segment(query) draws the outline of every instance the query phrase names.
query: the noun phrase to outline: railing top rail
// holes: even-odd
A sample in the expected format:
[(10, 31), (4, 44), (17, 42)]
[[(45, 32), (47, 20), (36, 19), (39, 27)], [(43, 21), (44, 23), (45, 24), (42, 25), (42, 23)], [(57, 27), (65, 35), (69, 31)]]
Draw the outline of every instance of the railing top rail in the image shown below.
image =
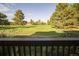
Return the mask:
[(44, 46), (49, 45), (79, 45), (79, 38), (0, 38), (0, 45), (46, 45)]
[(79, 41), (79, 38), (40, 38), (36, 37), (38, 38), (34, 37), (36, 38), (0, 38), (0, 41)]

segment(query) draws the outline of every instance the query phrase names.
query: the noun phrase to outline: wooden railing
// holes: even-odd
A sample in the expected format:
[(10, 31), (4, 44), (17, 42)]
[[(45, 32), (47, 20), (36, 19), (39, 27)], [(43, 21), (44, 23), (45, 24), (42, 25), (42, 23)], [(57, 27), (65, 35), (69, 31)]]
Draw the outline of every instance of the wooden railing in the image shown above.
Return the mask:
[(75, 39), (71, 38), (63, 38), (65, 39), (61, 38), (55, 39), (57, 38), (50, 38), (52, 39), (48, 38), (50, 39), (46, 38), (48, 39), (42, 38), (36, 39), (32, 38), (34, 39), (30, 38), (32, 39), (23, 38), (25, 39), (22, 38), (18, 39), (20, 38), (16, 39), (10, 39), (6, 38), (8, 39), (4, 38), (6, 39), (0, 39), (0, 55), (3, 56), (69, 56), (73, 55), (74, 56), (78, 56), (79, 54), (79, 42), (78, 38), (73, 38)]

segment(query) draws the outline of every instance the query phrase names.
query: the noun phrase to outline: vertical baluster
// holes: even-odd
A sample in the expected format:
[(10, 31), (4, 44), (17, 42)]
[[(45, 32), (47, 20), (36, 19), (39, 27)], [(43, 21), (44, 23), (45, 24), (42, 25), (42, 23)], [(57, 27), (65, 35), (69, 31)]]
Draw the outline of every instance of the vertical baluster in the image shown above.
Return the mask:
[(29, 46), (29, 54), (31, 57), (31, 46)]
[(53, 49), (54, 49), (52, 45), (51, 47), (51, 56), (53, 56)]
[(5, 56), (5, 46), (2, 46), (2, 55)]
[(59, 46), (57, 46), (57, 56), (59, 56)]
[(8, 55), (11, 56), (11, 47), (9, 46), (7, 46), (8, 51)]
[(25, 57), (26, 55), (26, 46), (23, 46), (23, 51)]
[(48, 46), (46, 46), (46, 57), (48, 54)]
[(64, 51), (65, 47), (63, 46), (62, 47), (62, 51), (64, 57)]
[(3, 54), (2, 47), (3, 46), (0, 46), (0, 56), (3, 56), (2, 52)]
[(68, 56), (70, 56), (70, 46), (68, 46)]
[(73, 53), (75, 56), (76, 52), (76, 46), (74, 46), (73, 49)]
[(19, 57), (20, 55), (21, 57), (21, 46), (18, 46)]
[(15, 57), (16, 55), (16, 50), (15, 46), (13, 46), (13, 51)]
[(40, 56), (42, 56), (42, 44), (40, 47)]
[(36, 46), (34, 46), (35, 50), (35, 57), (37, 55), (36, 48)]

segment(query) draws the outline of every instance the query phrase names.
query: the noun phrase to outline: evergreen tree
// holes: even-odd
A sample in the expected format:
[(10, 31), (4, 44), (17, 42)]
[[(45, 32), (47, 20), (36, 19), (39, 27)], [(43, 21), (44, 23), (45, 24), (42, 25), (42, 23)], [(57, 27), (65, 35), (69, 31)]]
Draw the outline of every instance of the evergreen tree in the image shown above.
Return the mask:
[[(60, 3), (56, 6), (56, 9), (55, 12), (52, 15), (50, 19), (50, 22), (51, 22), (52, 27), (58, 27), (58, 28), (63, 28), (65, 26), (65, 24), (70, 23), (68, 21), (70, 21), (73, 22), (74, 24), (73, 25), (75, 24), (76, 25), (77, 23), (74, 23), (78, 21), (76, 20), (76, 15), (77, 15), (77, 13), (76, 10), (71, 6), (71, 4), (62, 4), (62, 3)], [(72, 20), (69, 20), (72, 19)], [(73, 22), (74, 21), (74, 22)]]
[(76, 3), (72, 4), (72, 9), (73, 7), (76, 12), (76, 18), (78, 21), (78, 26), (79, 24), (79, 3)]
[(56, 7), (56, 11), (61, 11), (68, 7), (68, 3), (59, 3)]

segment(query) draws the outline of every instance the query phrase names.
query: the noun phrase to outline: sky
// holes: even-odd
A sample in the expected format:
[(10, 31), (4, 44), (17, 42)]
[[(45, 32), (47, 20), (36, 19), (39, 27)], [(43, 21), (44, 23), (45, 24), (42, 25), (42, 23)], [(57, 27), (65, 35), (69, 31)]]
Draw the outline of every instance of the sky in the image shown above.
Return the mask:
[(42, 21), (46, 22), (50, 17), (55, 10), (56, 6), (56, 4), (54, 3), (0, 3), (0, 12), (6, 13), (5, 14), (9, 17), (6, 17), (10, 20), (8, 21), (12, 21), (12, 17), (13, 18), (15, 13), (17, 9), (21, 9), (24, 14), (25, 17), (24, 20), (29, 21), (30, 21), (31, 18), (32, 20), (36, 21), (40, 19)]

